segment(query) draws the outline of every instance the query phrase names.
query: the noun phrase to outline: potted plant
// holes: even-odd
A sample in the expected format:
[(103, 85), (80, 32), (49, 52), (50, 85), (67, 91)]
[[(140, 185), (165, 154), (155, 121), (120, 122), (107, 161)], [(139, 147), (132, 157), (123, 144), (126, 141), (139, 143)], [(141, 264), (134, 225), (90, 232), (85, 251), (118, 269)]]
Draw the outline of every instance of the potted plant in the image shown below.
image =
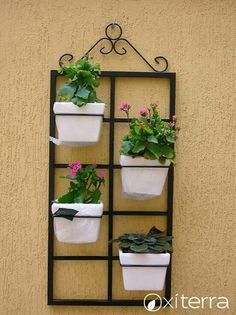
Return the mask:
[(74, 163), (69, 163), (70, 174), (62, 177), (70, 180), (70, 184), (68, 192), (53, 202), (51, 209), (54, 219), (54, 230), (58, 241), (66, 243), (87, 243), (96, 242), (98, 238), (101, 218), (103, 213), (103, 203), (100, 201), (101, 193), (100, 189), (101, 185), (105, 183), (105, 175), (104, 171), (96, 172), (95, 165), (83, 167), (79, 161)]
[(120, 105), (120, 110), (126, 113), (129, 120), (129, 130), (122, 140), (120, 161), (122, 182), (123, 194), (129, 198), (143, 200), (152, 198), (161, 194), (168, 172), (168, 168), (171, 163), (174, 163), (175, 153), (173, 146), (177, 138), (177, 135), (179, 128), (176, 127), (176, 115), (173, 115), (171, 121), (166, 122), (161, 119), (158, 113), (156, 103), (152, 103), (150, 108), (141, 108), (139, 111), (139, 117), (135, 118), (129, 119), (129, 113), (131, 106), (125, 102)]
[(96, 89), (99, 85), (100, 65), (91, 63), (88, 56), (85, 57), (77, 61), (73, 64), (63, 65), (59, 71), (62, 74), (66, 77), (67, 83), (63, 84), (59, 89), (58, 94), (61, 102), (55, 102), (53, 109), (56, 116), (56, 124), (58, 132), (58, 139), (52, 138), (50, 140), (57, 144), (76, 146), (81, 146), (93, 144), (99, 140), (105, 105), (96, 97)]
[(171, 242), (172, 238), (171, 236), (165, 236), (162, 231), (153, 226), (147, 234), (139, 233), (127, 233), (122, 235), (112, 242), (119, 242), (119, 254), (120, 264), (122, 268), (124, 287), (127, 290), (162, 290), (164, 286), (167, 268), (170, 261), (170, 254), (172, 250)]

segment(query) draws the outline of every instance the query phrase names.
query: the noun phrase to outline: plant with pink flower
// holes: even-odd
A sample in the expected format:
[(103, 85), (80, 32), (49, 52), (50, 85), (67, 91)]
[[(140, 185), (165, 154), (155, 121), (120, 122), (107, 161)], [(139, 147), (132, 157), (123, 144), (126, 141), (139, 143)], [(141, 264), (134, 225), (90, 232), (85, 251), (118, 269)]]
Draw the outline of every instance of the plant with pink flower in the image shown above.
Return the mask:
[[(150, 108), (146, 108), (144, 107), (139, 110), (139, 117), (130, 119), (129, 122), (129, 131), (127, 135), (123, 138), (121, 148), (121, 154), (124, 155), (133, 156), (131, 157), (141, 156), (147, 159), (155, 160), (158, 159), (161, 163), (165, 163), (166, 159), (170, 160), (174, 163), (175, 156), (175, 152), (173, 146), (177, 138), (177, 133), (179, 129), (176, 125), (177, 118), (174, 114), (171, 119), (167, 122), (163, 121), (159, 115), (157, 109), (157, 101), (153, 101), (150, 105)], [(126, 114), (129, 120), (129, 109), (127, 111), (123, 110)]]
[(125, 112), (128, 113), (131, 107), (131, 105), (127, 103), (121, 103), (119, 106), (119, 108), (120, 110)]
[(75, 177), (77, 173), (78, 170), (82, 168), (82, 165), (79, 161), (74, 163), (69, 163), (68, 165), (71, 169), (70, 175), (72, 176), (70, 177)]
[(149, 113), (148, 109), (144, 108), (142, 108), (139, 110), (139, 114), (142, 116), (148, 116), (149, 114)]
[(100, 172), (99, 170), (98, 176), (102, 179), (104, 179), (106, 174), (105, 171), (101, 170)]
[(57, 202), (62, 203), (92, 203), (94, 204), (99, 203), (101, 195), (101, 191), (100, 189), (102, 184), (105, 185), (105, 173), (102, 169), (97, 173), (95, 164), (91, 165), (87, 165), (86, 167), (82, 167), (81, 162), (77, 161), (78, 162), (69, 163), (68, 166), (70, 169), (70, 174), (62, 177), (70, 180), (70, 184), (68, 192), (59, 198), (58, 198)]

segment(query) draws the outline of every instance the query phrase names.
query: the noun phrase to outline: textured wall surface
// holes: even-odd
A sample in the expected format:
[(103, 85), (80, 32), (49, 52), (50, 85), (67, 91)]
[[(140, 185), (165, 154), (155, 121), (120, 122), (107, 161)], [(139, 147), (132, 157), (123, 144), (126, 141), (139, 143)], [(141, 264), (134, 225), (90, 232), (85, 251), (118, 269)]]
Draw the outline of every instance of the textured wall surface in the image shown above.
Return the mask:
[[(1, 78), (0, 90), (1, 94), (1, 129), (1, 168), (0, 279), (0, 315), (23, 315), (122, 314), (147, 314), (143, 308), (52, 307), (46, 305), (47, 269), (47, 215), (49, 110), (49, 69), (57, 69), (57, 60), (64, 52), (71, 52), (78, 58), (101, 36), (106, 25), (115, 20), (123, 26), (124, 34), (149, 60), (158, 55), (165, 55), (170, 62), (169, 71), (177, 72), (177, 113), (182, 132), (177, 145), (177, 164), (175, 172), (173, 281), (173, 294), (184, 294), (188, 296), (228, 296), (231, 308), (227, 311), (213, 309), (195, 310), (195, 314), (235, 314), (236, 273), (235, 268), (235, 160), (236, 156), (235, 139), (235, 111), (236, 2), (228, 0), (138, 0), (79, 0), (62, 1), (9, 0), (1, 2), (0, 18)], [(103, 297), (105, 293), (106, 279), (106, 266), (100, 263), (96, 264), (96, 277), (92, 277), (95, 269), (89, 264), (78, 268), (74, 262), (70, 267), (56, 266), (56, 295), (68, 294), (73, 297), (89, 295)], [(165, 103), (165, 84), (154, 93), (149, 85), (137, 81), (135, 87), (128, 81), (123, 89), (121, 81), (116, 101), (127, 100), (138, 106), (155, 98)], [(124, 57), (114, 55), (104, 56), (96, 55), (96, 60), (101, 63), (103, 70), (150, 70), (132, 53)], [(78, 152), (70, 149), (58, 149), (57, 159), (66, 161), (83, 157), (92, 162), (99, 149), (101, 162), (106, 160), (106, 155), (108, 131), (104, 128), (104, 138), (98, 146), (82, 152), (78, 157)], [(115, 226), (115, 233), (123, 232), (125, 223), (127, 231), (136, 227), (145, 230), (152, 222), (144, 222), (139, 218), (125, 222), (121, 219)], [(106, 252), (106, 222), (104, 218), (102, 233), (97, 248), (85, 246), (80, 250), (87, 253), (99, 248), (100, 253)], [(117, 296), (131, 296), (121, 290), (120, 268), (116, 266), (114, 291)], [(159, 314), (188, 314), (193, 311), (180, 308), (176, 310), (161, 310)], [(66, 247), (56, 244), (57, 253), (75, 253), (78, 247)], [(70, 268), (76, 268), (81, 279), (71, 276)], [(107, 92), (105, 81), (101, 93), (106, 100)], [(64, 188), (59, 182), (57, 188), (58, 195)], [(119, 173), (115, 184), (119, 192)], [(121, 210), (123, 200), (117, 199)], [(160, 206), (163, 201), (161, 197), (156, 204)], [(165, 222), (159, 221), (158, 226), (164, 226)], [(118, 156), (119, 144), (117, 140), (116, 147)]]

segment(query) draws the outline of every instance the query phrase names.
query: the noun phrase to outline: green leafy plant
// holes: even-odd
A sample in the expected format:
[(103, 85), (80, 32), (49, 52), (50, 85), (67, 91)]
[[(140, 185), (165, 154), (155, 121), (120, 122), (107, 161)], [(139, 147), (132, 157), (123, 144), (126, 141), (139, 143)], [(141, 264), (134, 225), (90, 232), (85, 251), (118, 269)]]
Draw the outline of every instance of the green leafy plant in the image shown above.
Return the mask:
[(117, 239), (116, 239), (111, 242), (119, 242), (119, 248), (125, 253), (163, 253), (172, 252), (172, 248), (171, 244), (172, 236), (165, 236), (164, 233), (155, 227), (152, 227), (147, 234), (139, 233), (126, 233), (122, 235)]
[(93, 204), (99, 203), (101, 192), (100, 190), (101, 184), (105, 184), (105, 172), (101, 170), (97, 175), (97, 171), (96, 173), (95, 165), (90, 165), (83, 168), (81, 162), (76, 162), (74, 163), (69, 163), (68, 165), (71, 170), (69, 175), (61, 177), (71, 180), (70, 181), (69, 191), (65, 194), (56, 200), (56, 202), (61, 203), (95, 203)]
[(172, 120), (168, 122), (163, 121), (160, 117), (157, 110), (157, 103), (152, 103), (149, 108), (141, 108), (139, 111), (139, 117), (135, 118), (129, 119), (129, 111), (131, 107), (128, 103), (122, 103), (119, 107), (121, 111), (125, 112), (129, 120), (129, 130), (128, 134), (124, 136), (121, 146), (121, 154), (135, 157), (140, 155), (146, 159), (154, 160), (158, 159), (161, 163), (165, 163), (166, 159), (168, 159), (174, 162), (175, 156), (175, 152), (173, 148), (173, 144), (175, 143), (178, 136), (179, 129), (176, 125), (176, 115), (173, 115)]
[(100, 64), (92, 64), (89, 60), (89, 56), (86, 56), (80, 59), (73, 64), (63, 65), (59, 71), (62, 74), (67, 78), (68, 82), (59, 88), (58, 94), (61, 100), (68, 101), (72, 102), (80, 107), (88, 103), (101, 102), (96, 95), (96, 89), (100, 83), (98, 79), (100, 74)]

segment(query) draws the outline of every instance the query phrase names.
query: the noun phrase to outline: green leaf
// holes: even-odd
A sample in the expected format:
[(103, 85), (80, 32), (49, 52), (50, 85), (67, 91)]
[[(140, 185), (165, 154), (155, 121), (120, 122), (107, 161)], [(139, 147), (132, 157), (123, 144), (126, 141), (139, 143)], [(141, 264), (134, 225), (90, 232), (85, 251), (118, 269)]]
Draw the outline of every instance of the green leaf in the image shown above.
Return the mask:
[(136, 142), (134, 146), (132, 151), (135, 153), (138, 153), (145, 149), (145, 146), (143, 142), (137, 141)]
[(152, 237), (148, 237), (147, 239), (146, 237), (146, 241), (145, 239), (146, 243), (151, 244), (156, 244), (157, 241), (156, 238)]
[(129, 141), (123, 141), (121, 145), (121, 152), (126, 155), (130, 151), (131, 147), (131, 142)]
[(75, 197), (74, 200), (75, 203), (84, 203), (85, 195), (86, 194), (82, 194), (80, 195)]
[(148, 137), (147, 140), (149, 142), (154, 143), (158, 143), (158, 141), (156, 137), (152, 135)]
[(162, 237), (158, 237), (158, 241), (170, 241), (174, 238), (171, 236), (160, 236)]
[(154, 226), (149, 230), (148, 235), (154, 236), (153, 235), (157, 236), (155, 235), (162, 235), (163, 233), (164, 232), (158, 229)]
[(162, 154), (163, 155), (168, 159), (174, 159), (175, 154), (174, 153), (174, 149), (167, 145), (163, 145), (161, 148)]
[(146, 252), (148, 250), (148, 246), (147, 244), (143, 244), (141, 245), (131, 245), (130, 248), (132, 251), (137, 253)]
[(80, 88), (79, 88), (76, 93), (75, 95), (80, 98), (85, 99), (87, 99), (89, 95), (90, 91), (84, 87)]
[(58, 202), (61, 203), (74, 203), (74, 201), (75, 193), (70, 191), (71, 192), (66, 193), (66, 194), (59, 198), (58, 197)]
[(133, 242), (138, 245), (140, 245), (144, 243), (146, 241), (143, 239), (134, 239)]
[(172, 137), (168, 136), (167, 135), (166, 140), (171, 143), (175, 143), (176, 141), (175, 142), (175, 137)]
[(129, 248), (131, 244), (129, 243), (124, 242), (120, 244), (120, 248), (124, 249), (128, 249)]
[(75, 183), (71, 181), (70, 184), (70, 188), (72, 189), (76, 188), (76, 184)]
[(151, 246), (148, 247), (152, 249), (156, 252), (163, 252), (164, 250), (164, 248), (162, 246), (158, 245), (153, 245)]
[(91, 195), (92, 198), (91, 203), (98, 203), (99, 199), (100, 201), (101, 192), (99, 190), (95, 190)]
[(135, 133), (136, 133), (138, 136), (141, 130), (140, 126), (135, 125), (134, 128)]
[(148, 150), (146, 150), (144, 156), (144, 158), (152, 160), (156, 160), (157, 159), (156, 155), (151, 152)]
[(145, 130), (145, 132), (151, 135), (153, 132), (153, 131), (150, 127), (146, 126), (144, 130)]
[(82, 106), (87, 103), (86, 102), (84, 99), (80, 98), (77, 97), (76, 100), (76, 105), (81, 106)]
[(155, 143), (148, 143), (147, 148), (148, 150), (158, 157), (162, 155), (162, 151), (160, 145)]
[(73, 97), (76, 90), (76, 86), (73, 86), (69, 84), (65, 84), (60, 87), (58, 95), (67, 100), (71, 100)]
[(144, 239), (145, 236), (143, 234), (133, 233), (129, 233), (131, 234), (127, 234), (127, 237), (128, 239), (133, 241), (136, 240)]
[(164, 251), (168, 252), (172, 252), (172, 247), (169, 243), (165, 243), (162, 248), (163, 248)]

